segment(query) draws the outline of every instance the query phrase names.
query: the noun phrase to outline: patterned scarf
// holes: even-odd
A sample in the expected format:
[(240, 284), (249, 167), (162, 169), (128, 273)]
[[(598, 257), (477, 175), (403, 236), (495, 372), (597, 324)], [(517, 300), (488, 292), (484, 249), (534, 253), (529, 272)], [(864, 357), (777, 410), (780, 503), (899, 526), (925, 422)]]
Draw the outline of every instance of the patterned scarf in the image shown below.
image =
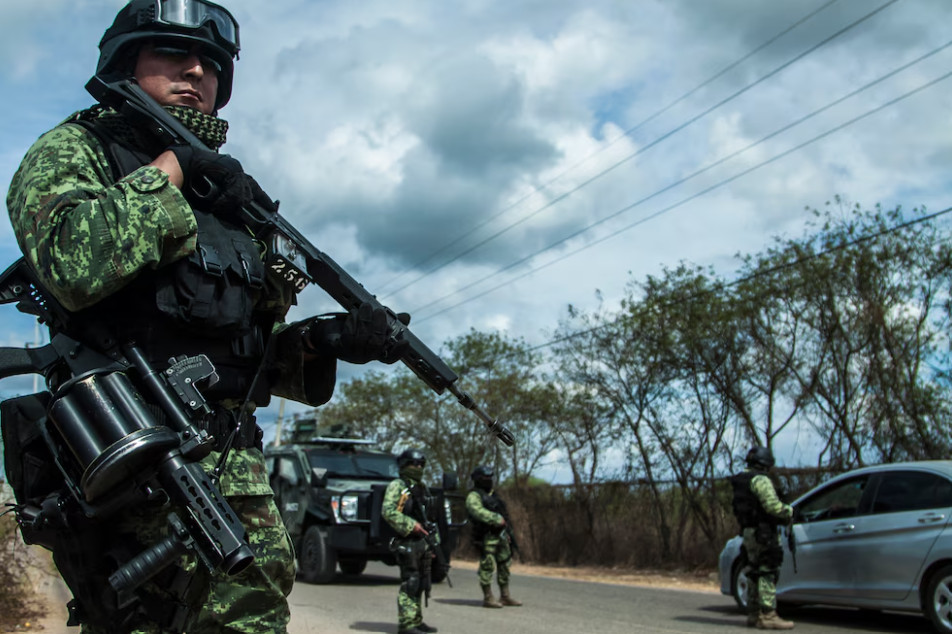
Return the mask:
[[(177, 119), (206, 145), (213, 150), (218, 150), (226, 141), (226, 135), (228, 128), (227, 121), (214, 116), (204, 114), (195, 109), (182, 106), (166, 106), (163, 108)], [(108, 127), (111, 133), (121, 140), (125, 140), (133, 144), (138, 144), (138, 138), (135, 129), (130, 126), (126, 118), (113, 110), (99, 105), (95, 105), (70, 117), (67, 121), (75, 121), (80, 120), (95, 121)]]

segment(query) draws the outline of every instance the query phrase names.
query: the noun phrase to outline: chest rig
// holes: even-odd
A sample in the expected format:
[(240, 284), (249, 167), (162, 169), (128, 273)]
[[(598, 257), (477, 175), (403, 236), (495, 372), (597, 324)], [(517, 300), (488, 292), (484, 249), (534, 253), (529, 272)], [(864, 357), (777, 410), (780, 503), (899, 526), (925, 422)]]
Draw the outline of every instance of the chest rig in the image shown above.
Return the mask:
[[(504, 518), (508, 516), (507, 508), (504, 501), (494, 492), (490, 493), (481, 490), (477, 490), (480, 496), (483, 507), (487, 510), (502, 515)], [(474, 516), (470, 515), (470, 519), (472, 528), (472, 537), (475, 542), (482, 542), (486, 535), (491, 532), (498, 534), (500, 528), (482, 521)]]
[[(256, 305), (265, 291), (266, 271), (258, 244), (246, 229), (205, 211), (192, 209), (198, 225), (196, 250), (187, 257), (154, 271), (145, 271), (130, 285), (92, 307), (80, 311), (78, 316), (106, 324), (122, 340), (135, 340), (156, 368), (163, 369), (171, 353), (178, 355), (206, 354), (216, 367), (221, 381), (204, 391), (209, 400), (244, 399), (261, 363), (276, 317), (274, 313), (257, 310)], [(81, 118), (72, 122), (91, 132), (102, 144), (116, 182), (152, 161), (153, 157), (115, 135), (109, 127), (96, 121)], [(256, 383), (251, 399), (260, 406), (270, 401), (270, 385), (264, 372)]]
[(731, 481), (733, 493), (733, 509), (736, 519), (742, 528), (756, 527), (761, 524), (779, 525), (783, 522), (767, 513), (751, 488), (751, 481), (758, 476), (767, 476), (766, 472), (750, 470), (732, 476)]

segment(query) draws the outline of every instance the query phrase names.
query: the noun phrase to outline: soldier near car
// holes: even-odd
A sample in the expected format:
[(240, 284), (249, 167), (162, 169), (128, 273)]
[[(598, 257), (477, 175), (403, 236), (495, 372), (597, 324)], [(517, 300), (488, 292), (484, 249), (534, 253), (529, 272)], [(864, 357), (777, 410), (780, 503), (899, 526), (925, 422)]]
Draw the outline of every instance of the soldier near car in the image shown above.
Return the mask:
[(749, 581), (747, 598), (748, 626), (760, 629), (779, 630), (793, 629), (794, 624), (779, 617), (776, 611), (776, 587), (783, 558), (783, 552), (778, 527), (791, 523), (793, 508), (781, 501), (768, 474), (776, 461), (768, 448), (756, 446), (750, 449), (746, 456), (747, 468), (741, 473), (734, 475), (731, 480), (733, 491), (733, 511), (741, 527), (744, 546), (747, 556), (746, 573)]
[[(514, 546), (511, 524), (506, 504), (495, 491), (493, 485), (494, 471), (491, 466), (483, 465), (478, 467), (470, 474), (475, 488), (467, 495), (465, 504), (472, 528), (472, 538), (474, 546), (480, 554), (478, 574), (479, 582), (484, 595), (483, 608), (501, 608), (505, 606), (521, 606), (522, 602), (513, 599), (509, 593), (510, 567)], [(496, 600), (492, 592), (492, 584), (494, 572), (500, 591), (500, 600)]]
[(397, 599), (399, 634), (436, 633), (438, 629), (423, 623), (422, 606), (422, 596), (429, 590), (432, 560), (434, 556), (425, 540), (428, 534), (428, 508), (432, 503), (429, 489), (423, 481), (426, 462), (425, 454), (416, 449), (408, 449), (398, 456), (399, 477), (389, 484), (384, 495), (382, 513), (383, 518), (399, 536), (392, 541), (391, 548), (395, 553), (400, 571), (401, 583)]
[[(286, 599), (295, 575), (294, 556), (273, 499), (261, 449), (262, 434), (251, 413), (276, 394), (315, 406), (325, 403), (334, 391), (337, 359), (358, 363), (399, 360), (400, 351), (385, 350), (379, 326), (386, 313), (367, 304), (345, 315), (289, 323), (284, 319), (298, 291), (274, 276), (264, 264), (265, 246), (252, 237), (239, 212), (252, 203), (273, 213), (278, 207), (236, 159), (216, 151), (225, 143), (228, 124), (217, 113), (229, 102), (239, 45), (238, 24), (226, 9), (206, 0), (134, 0), (121, 9), (101, 40), (97, 76), (104, 82), (134, 79), (143, 92), (211, 149), (179, 145), (162, 147), (146, 126), (103, 104), (78, 112), (39, 138), (26, 154), (9, 188), (7, 203), (13, 229), (28, 266), (53, 298), (70, 313), (70, 327), (106, 332), (109, 338), (77, 342), (98, 351), (107, 345), (124, 351), (134, 344), (157, 373), (168, 371), (171, 357), (208, 356), (220, 380), (202, 387), (210, 412), (199, 423), (216, 444), (200, 462), (207, 472), (221, 466), (219, 490), (240, 520), (255, 563), (234, 576), (196, 574), (186, 589), (166, 587), (165, 573), (153, 577), (129, 604), (109, 592), (116, 551), (149, 547), (166, 532), (167, 505), (157, 491), (138, 487), (150, 500), (134, 507), (112, 505), (109, 516), (75, 516), (78, 522), (55, 529), (61, 546), (52, 547), (54, 559), (75, 597), (70, 613), (88, 633), (168, 630), (168, 616), (183, 607), (188, 613), (185, 629), (191, 632), (284, 632), (290, 616)], [(47, 376), (54, 400), (65, 378)], [(194, 558), (169, 568), (195, 570)], [(223, 466), (217, 460), (228, 445), (232, 450)]]

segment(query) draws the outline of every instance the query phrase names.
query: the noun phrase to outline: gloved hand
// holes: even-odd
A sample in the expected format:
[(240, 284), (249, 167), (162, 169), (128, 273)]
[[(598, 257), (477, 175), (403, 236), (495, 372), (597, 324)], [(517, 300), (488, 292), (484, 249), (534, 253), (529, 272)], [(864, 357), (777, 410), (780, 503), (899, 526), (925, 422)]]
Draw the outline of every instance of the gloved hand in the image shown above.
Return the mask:
[[(344, 361), (356, 364), (364, 364), (371, 361), (380, 361), (389, 365), (399, 361), (410, 344), (407, 340), (391, 341), (386, 310), (382, 307), (374, 309), (370, 303), (363, 303), (360, 307), (345, 313), (333, 314), (323, 319), (317, 319), (311, 323), (306, 334), (311, 351), (320, 354), (331, 354)], [(409, 324), (410, 316), (404, 312), (396, 316), (405, 325)]]
[(184, 175), (183, 193), (192, 207), (226, 217), (252, 202), (258, 192), (267, 197), (253, 179), (245, 173), (239, 161), (226, 154), (222, 154), (209, 150), (199, 150), (187, 145), (176, 145), (169, 148), (177, 158)]

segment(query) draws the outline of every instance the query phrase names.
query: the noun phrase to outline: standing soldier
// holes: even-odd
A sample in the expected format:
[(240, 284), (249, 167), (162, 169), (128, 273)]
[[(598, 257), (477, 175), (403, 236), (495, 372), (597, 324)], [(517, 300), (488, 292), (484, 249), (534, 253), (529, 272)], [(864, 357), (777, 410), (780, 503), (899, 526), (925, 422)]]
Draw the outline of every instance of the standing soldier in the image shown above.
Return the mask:
[(734, 475), (731, 480), (733, 491), (733, 511), (742, 529), (743, 542), (748, 561), (746, 572), (749, 581), (747, 594), (748, 626), (760, 629), (781, 630), (793, 629), (794, 624), (779, 617), (776, 611), (776, 585), (783, 556), (778, 527), (790, 523), (794, 509), (780, 500), (768, 473), (776, 462), (769, 449), (757, 446), (750, 449), (746, 457), (747, 468), (741, 473)]
[[(473, 543), (480, 553), (480, 562), (478, 576), (484, 596), (483, 607), (490, 608), (501, 608), (505, 606), (521, 606), (522, 602), (513, 599), (509, 593), (509, 567), (512, 557), (511, 528), (505, 503), (495, 492), (493, 488), (494, 471), (491, 466), (483, 465), (477, 467), (471, 474), (475, 489), (469, 493), (466, 499), (466, 508), (471, 522)], [(492, 581), (494, 570), (497, 574), (497, 580), (500, 591), (500, 600), (496, 601), (492, 593)]]
[(401, 536), (394, 539), (391, 548), (395, 551), (401, 575), (401, 584), (397, 599), (398, 613), (398, 634), (436, 633), (438, 629), (423, 623), (421, 597), (429, 587), (430, 560), (433, 556), (424, 539), (429, 533), (427, 529), (427, 508), (431, 501), (429, 489), (422, 480), (426, 462), (424, 454), (416, 449), (408, 449), (398, 456), (399, 477), (389, 484), (384, 496), (382, 513), (384, 520)]
[[(213, 412), (200, 423), (217, 442), (201, 465), (211, 472), (229, 441), (232, 448), (218, 485), (246, 531), (255, 562), (236, 576), (197, 574), (185, 589), (169, 581), (174, 564), (120, 604), (110, 586), (110, 555), (119, 547), (137, 552), (155, 542), (165, 528), (168, 510), (160, 498), (58, 531), (52, 556), (74, 596), (70, 620), (82, 622), (84, 632), (155, 632), (181, 628), (193, 633), (230, 632), (285, 632), (289, 617), (287, 599), (295, 574), (293, 552), (272, 495), (261, 447), (262, 433), (251, 413), (277, 395), (315, 406), (328, 402), (334, 390), (337, 359), (358, 363), (399, 360), (400, 351), (390, 354), (378, 323), (387, 316), (367, 304), (343, 316), (288, 323), (285, 319), (296, 293), (266, 270), (261, 245), (245, 227), (240, 210), (254, 202), (272, 213), (278, 207), (234, 158), (216, 152), (225, 142), (228, 125), (217, 113), (229, 102), (239, 45), (239, 25), (226, 9), (206, 0), (133, 0), (120, 11), (101, 41), (97, 77), (135, 80), (144, 92), (212, 149), (200, 150), (186, 146), (154, 147), (154, 141), (136, 121), (100, 104), (77, 113), (40, 137), (26, 154), (9, 188), (7, 203), (12, 227), (28, 264), (53, 297), (69, 311), (79, 333), (91, 324), (124, 345), (134, 341), (158, 373), (169, 367), (169, 356), (206, 354), (222, 379), (202, 391)], [(85, 342), (96, 352), (99, 342)]]

